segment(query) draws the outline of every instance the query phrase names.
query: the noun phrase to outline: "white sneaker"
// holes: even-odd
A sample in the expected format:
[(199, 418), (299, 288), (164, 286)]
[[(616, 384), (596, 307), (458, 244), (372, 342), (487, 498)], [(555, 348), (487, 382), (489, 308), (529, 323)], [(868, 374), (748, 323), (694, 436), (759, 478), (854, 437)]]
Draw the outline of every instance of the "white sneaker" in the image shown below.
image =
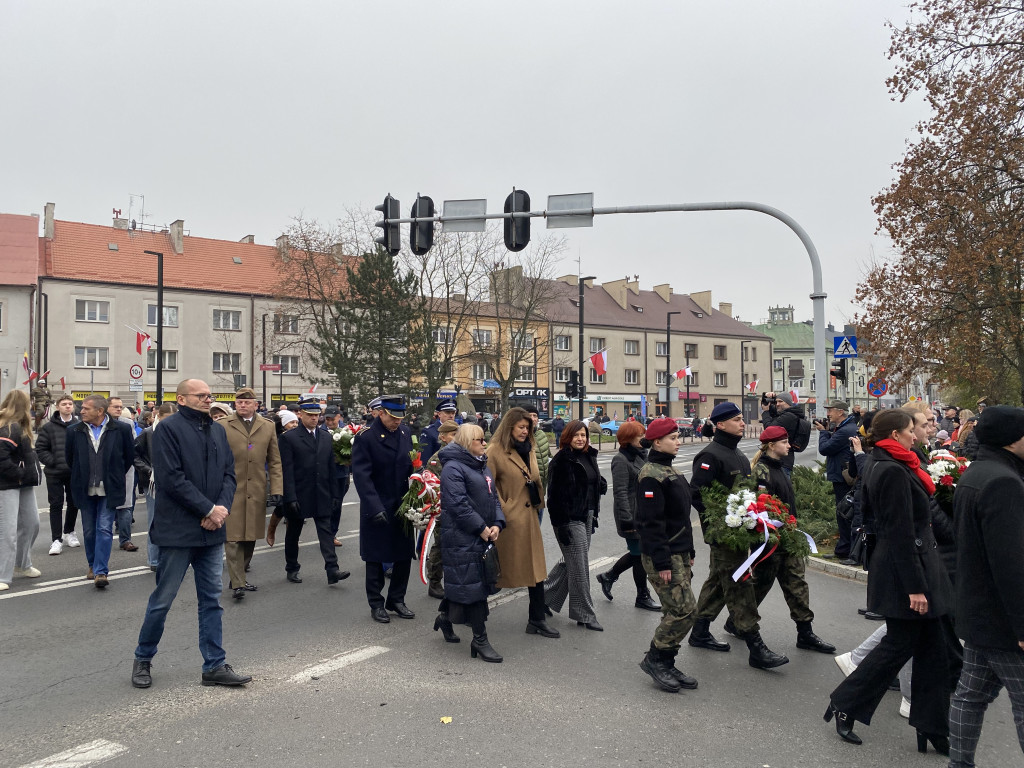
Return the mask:
[(909, 719), (911, 703), (907, 698), (903, 697), (901, 703), (899, 710), (900, 717), (901, 716)]
[(64, 538), (66, 545), (72, 548), (80, 547), (81, 545), (79, 540), (74, 532), (71, 532), (64, 535)]
[(0, 582), (0, 592), (5, 591), (10, 589), (10, 585), (6, 583), (2, 582)]
[(54, 556), (62, 554), (63, 545), (60, 540), (54, 540), (52, 543), (48, 553), (50, 556)]
[(31, 566), (27, 568), (14, 568), (14, 575), (29, 578), (36, 578), (42, 575), (41, 571)]
[(834, 658), (835, 662), (838, 666), (845, 676), (849, 676), (857, 667), (852, 661), (852, 652), (848, 652), (835, 657)]

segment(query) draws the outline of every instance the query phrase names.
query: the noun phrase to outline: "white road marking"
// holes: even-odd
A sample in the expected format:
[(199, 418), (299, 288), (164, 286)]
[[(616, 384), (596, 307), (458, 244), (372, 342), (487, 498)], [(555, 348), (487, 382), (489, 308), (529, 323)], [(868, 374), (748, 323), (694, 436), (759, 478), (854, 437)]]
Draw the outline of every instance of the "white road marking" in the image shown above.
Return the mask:
[(289, 678), (287, 682), (296, 683), (306, 682), (311, 679), (315, 679), (348, 666), (368, 659), (388, 651), (388, 648), (380, 646), (368, 646), (339, 654), (323, 662), (311, 666)]
[(104, 762), (127, 752), (128, 748), (121, 744), (102, 739), (97, 740), (80, 745), (35, 762), (21, 766), (21, 768), (84, 768)]

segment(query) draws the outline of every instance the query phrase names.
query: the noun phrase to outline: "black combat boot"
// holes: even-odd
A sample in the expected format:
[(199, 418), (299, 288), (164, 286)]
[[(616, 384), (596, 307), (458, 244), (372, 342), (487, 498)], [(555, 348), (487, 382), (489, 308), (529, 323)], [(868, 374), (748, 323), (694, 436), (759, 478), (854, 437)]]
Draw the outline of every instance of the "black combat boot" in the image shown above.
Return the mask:
[(479, 655), (484, 661), (494, 663), (499, 663), (503, 662), (503, 657), (494, 650), (490, 644), (486, 633), (479, 634), (475, 634), (471, 643), (471, 658), (475, 658)]
[(662, 652), (669, 672), (675, 678), (682, 688), (692, 690), (698, 688), (698, 681), (694, 678), (684, 673), (675, 667), (675, 658), (679, 649)]
[(824, 641), (813, 632), (810, 620), (805, 622), (797, 622), (797, 647), (801, 649), (811, 650), (827, 654), (832, 654), (837, 650), (835, 646)]
[(749, 659), (750, 666), (760, 669), (771, 669), (789, 663), (788, 657), (772, 652), (765, 644), (757, 630), (752, 632), (744, 633), (743, 637), (750, 652)]
[(710, 632), (710, 620), (698, 618), (695, 622), (689, 636), (688, 642), (690, 646), (704, 648), (716, 651), (725, 652), (729, 651), (731, 646), (726, 642), (719, 642)]
[(654, 648), (653, 644), (639, 665), (642, 670), (649, 675), (660, 688), (668, 692), (678, 692), (682, 686), (671, 671), (671, 662), (666, 663), (663, 651)]
[(658, 603), (654, 602), (648, 589), (646, 587), (642, 590), (638, 591), (635, 603), (635, 607), (645, 610), (652, 611), (661, 611), (661, 607)]
[(724, 631), (733, 636), (739, 638), (741, 637), (740, 631), (736, 628), (731, 615), (729, 615), (724, 625)]

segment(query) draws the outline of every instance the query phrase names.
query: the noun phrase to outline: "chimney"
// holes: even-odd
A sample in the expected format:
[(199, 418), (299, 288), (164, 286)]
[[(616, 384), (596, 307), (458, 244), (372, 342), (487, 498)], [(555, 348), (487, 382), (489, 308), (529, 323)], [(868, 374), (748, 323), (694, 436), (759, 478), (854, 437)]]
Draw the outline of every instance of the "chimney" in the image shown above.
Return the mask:
[(345, 251), (344, 244), (340, 242), (332, 243), (330, 250), (331, 254), (336, 260), (340, 262), (344, 259), (345, 255)]
[(556, 278), (556, 281), (572, 286), (578, 286), (579, 280), (577, 275), (565, 275)]
[(719, 302), (719, 311), (727, 316), (731, 318), (732, 316), (733, 306), (731, 302)]
[(635, 295), (639, 295), (639, 283), (638, 276), (634, 276), (634, 279), (631, 281), (626, 280), (626, 288)]
[(289, 255), (289, 238), (285, 233), (276, 238), (275, 243), (280, 255), (286, 259)]
[(128, 220), (124, 218), (115, 217), (113, 220), (113, 229), (128, 230)]
[(54, 237), (54, 217), (55, 203), (49, 202), (44, 205), (44, 238), (52, 240)]
[(183, 245), (183, 232), (184, 222), (181, 218), (170, 224), (169, 235), (174, 253), (178, 255), (182, 255), (184, 250)]
[(250, 234), (243, 237), (239, 242), (245, 244), (254, 244), (254, 235)]
[(712, 311), (712, 295), (710, 290), (690, 294), (690, 298), (698, 305), (705, 315), (710, 316)]
[(652, 290), (667, 303), (669, 302), (673, 292), (671, 286), (668, 284), (662, 284), (658, 285), (654, 285)]
[(627, 293), (627, 282), (624, 278), (616, 281), (608, 282), (601, 284), (601, 288), (605, 290), (622, 309), (626, 309), (627, 305), (626, 295)]

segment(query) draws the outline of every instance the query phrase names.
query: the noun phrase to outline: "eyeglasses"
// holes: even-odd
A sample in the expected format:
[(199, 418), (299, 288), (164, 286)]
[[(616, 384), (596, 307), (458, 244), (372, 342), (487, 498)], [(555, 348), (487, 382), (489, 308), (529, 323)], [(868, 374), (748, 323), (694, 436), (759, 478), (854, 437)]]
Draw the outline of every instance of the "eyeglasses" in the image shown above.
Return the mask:
[(211, 401), (214, 400), (214, 396), (208, 392), (206, 393), (185, 393), (191, 396), (195, 397), (201, 400)]

